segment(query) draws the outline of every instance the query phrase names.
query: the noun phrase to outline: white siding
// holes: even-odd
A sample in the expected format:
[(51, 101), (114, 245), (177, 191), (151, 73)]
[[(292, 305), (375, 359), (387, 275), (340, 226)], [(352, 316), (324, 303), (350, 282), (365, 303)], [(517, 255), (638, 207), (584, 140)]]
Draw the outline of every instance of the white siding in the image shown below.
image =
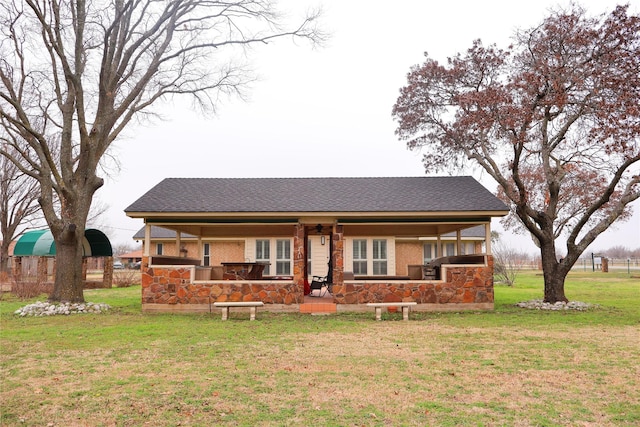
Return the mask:
[(245, 261), (251, 262), (255, 261), (256, 243), (256, 239), (246, 239), (245, 242), (245, 260), (242, 261)]

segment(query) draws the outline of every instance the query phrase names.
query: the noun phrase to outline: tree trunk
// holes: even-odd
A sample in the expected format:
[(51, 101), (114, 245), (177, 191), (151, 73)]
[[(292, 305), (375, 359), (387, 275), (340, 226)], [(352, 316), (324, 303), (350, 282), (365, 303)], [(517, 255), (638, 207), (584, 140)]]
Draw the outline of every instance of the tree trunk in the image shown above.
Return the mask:
[(544, 302), (550, 303), (563, 302), (569, 302), (565, 295), (564, 288), (565, 279), (568, 271), (558, 262), (555, 251), (554, 242), (540, 242), (544, 283)]
[(9, 245), (11, 242), (3, 240), (1, 244), (0, 251), (0, 273), (5, 273), (9, 274), (8, 262), (9, 260), (8, 256), (9, 252)]
[(84, 302), (83, 289), (84, 284), (82, 272), (83, 250), (82, 244), (84, 235), (84, 228), (79, 229), (72, 225), (67, 227), (57, 236), (54, 235), (56, 246), (56, 268), (54, 288), (49, 298), (50, 302), (68, 302), (75, 303)]

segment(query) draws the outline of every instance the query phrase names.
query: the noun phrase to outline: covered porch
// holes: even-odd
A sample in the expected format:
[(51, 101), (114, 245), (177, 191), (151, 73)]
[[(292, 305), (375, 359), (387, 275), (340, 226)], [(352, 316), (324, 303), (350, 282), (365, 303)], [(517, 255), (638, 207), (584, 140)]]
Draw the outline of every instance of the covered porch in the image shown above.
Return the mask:
[[(237, 301), (262, 301), (265, 310), (283, 312), (322, 312), (367, 311), (366, 303), (410, 301), (418, 303), (413, 310), (489, 310), (493, 308), (493, 262), (489, 237), (479, 255), (448, 260), (438, 266), (438, 275), (430, 275), (430, 269), (419, 249), (427, 236), (439, 249), (438, 254), (442, 253), (442, 235), (454, 233), (458, 253), (462, 253), (462, 230), (479, 225), (484, 226), (486, 236), (490, 236), (490, 218), (462, 217), (456, 220), (434, 218), (430, 220), (379, 218), (365, 221), (361, 219), (308, 217), (304, 218), (282, 218), (265, 221), (254, 219), (215, 222), (148, 221), (145, 227), (145, 240), (142, 267), (142, 303), (144, 311), (185, 311), (212, 312), (214, 302)], [(288, 274), (248, 274), (258, 262), (254, 259), (232, 259), (213, 265), (203, 265), (204, 253), (197, 252), (188, 257), (151, 254), (151, 224), (175, 230), (176, 247), (182, 247), (181, 240), (184, 234), (196, 236), (196, 248), (203, 248), (203, 242), (213, 239), (236, 239), (245, 242), (249, 239), (274, 238), (291, 239), (291, 268)], [(346, 252), (347, 242), (376, 235), (394, 246), (394, 259), (390, 261), (385, 274), (354, 274), (352, 256)], [(326, 272), (332, 290), (322, 298), (307, 295), (312, 274), (310, 264), (310, 240), (327, 245), (329, 256)], [(246, 274), (229, 275), (229, 266), (237, 267), (246, 266)]]

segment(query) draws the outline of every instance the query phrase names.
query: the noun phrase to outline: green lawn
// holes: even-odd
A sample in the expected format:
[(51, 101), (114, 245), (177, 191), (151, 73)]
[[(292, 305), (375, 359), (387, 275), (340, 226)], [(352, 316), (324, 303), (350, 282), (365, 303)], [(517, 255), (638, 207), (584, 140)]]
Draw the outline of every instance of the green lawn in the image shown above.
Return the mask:
[(270, 425), (389, 426), (404, 425), (633, 426), (640, 423), (640, 281), (622, 273), (573, 272), (567, 283), (568, 298), (600, 305), (589, 312), (543, 312), (514, 308), (516, 302), (542, 297), (542, 277), (530, 272), (521, 274), (514, 288), (496, 287), (496, 309), (492, 312), (436, 313), (412, 313), (410, 322), (401, 322), (401, 314), (383, 315), (386, 321), (376, 322), (372, 313), (317, 316), (260, 312), (256, 322), (248, 322), (248, 315), (232, 314), (230, 322), (222, 322), (219, 315), (152, 315), (140, 313), (140, 287), (85, 291), (87, 301), (108, 303), (114, 307), (112, 314), (41, 318), (18, 318), (12, 312), (29, 302), (15, 300), (5, 294), (0, 303), (0, 401), (2, 426), (150, 426)]

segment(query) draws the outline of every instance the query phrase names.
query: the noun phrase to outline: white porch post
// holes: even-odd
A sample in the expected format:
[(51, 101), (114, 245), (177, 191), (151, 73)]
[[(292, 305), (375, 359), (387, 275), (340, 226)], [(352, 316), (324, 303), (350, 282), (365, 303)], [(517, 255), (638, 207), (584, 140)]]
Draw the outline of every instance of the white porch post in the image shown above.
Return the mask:
[(442, 247), (441, 235), (439, 234), (437, 235), (436, 252), (435, 257), (441, 257), (443, 256)]
[(491, 245), (491, 226), (490, 222), (485, 224), (485, 239), (486, 253), (490, 255), (492, 254)]
[(144, 252), (143, 255), (144, 256), (148, 257), (150, 254), (150, 243), (151, 229), (151, 225), (147, 223), (145, 225)]

